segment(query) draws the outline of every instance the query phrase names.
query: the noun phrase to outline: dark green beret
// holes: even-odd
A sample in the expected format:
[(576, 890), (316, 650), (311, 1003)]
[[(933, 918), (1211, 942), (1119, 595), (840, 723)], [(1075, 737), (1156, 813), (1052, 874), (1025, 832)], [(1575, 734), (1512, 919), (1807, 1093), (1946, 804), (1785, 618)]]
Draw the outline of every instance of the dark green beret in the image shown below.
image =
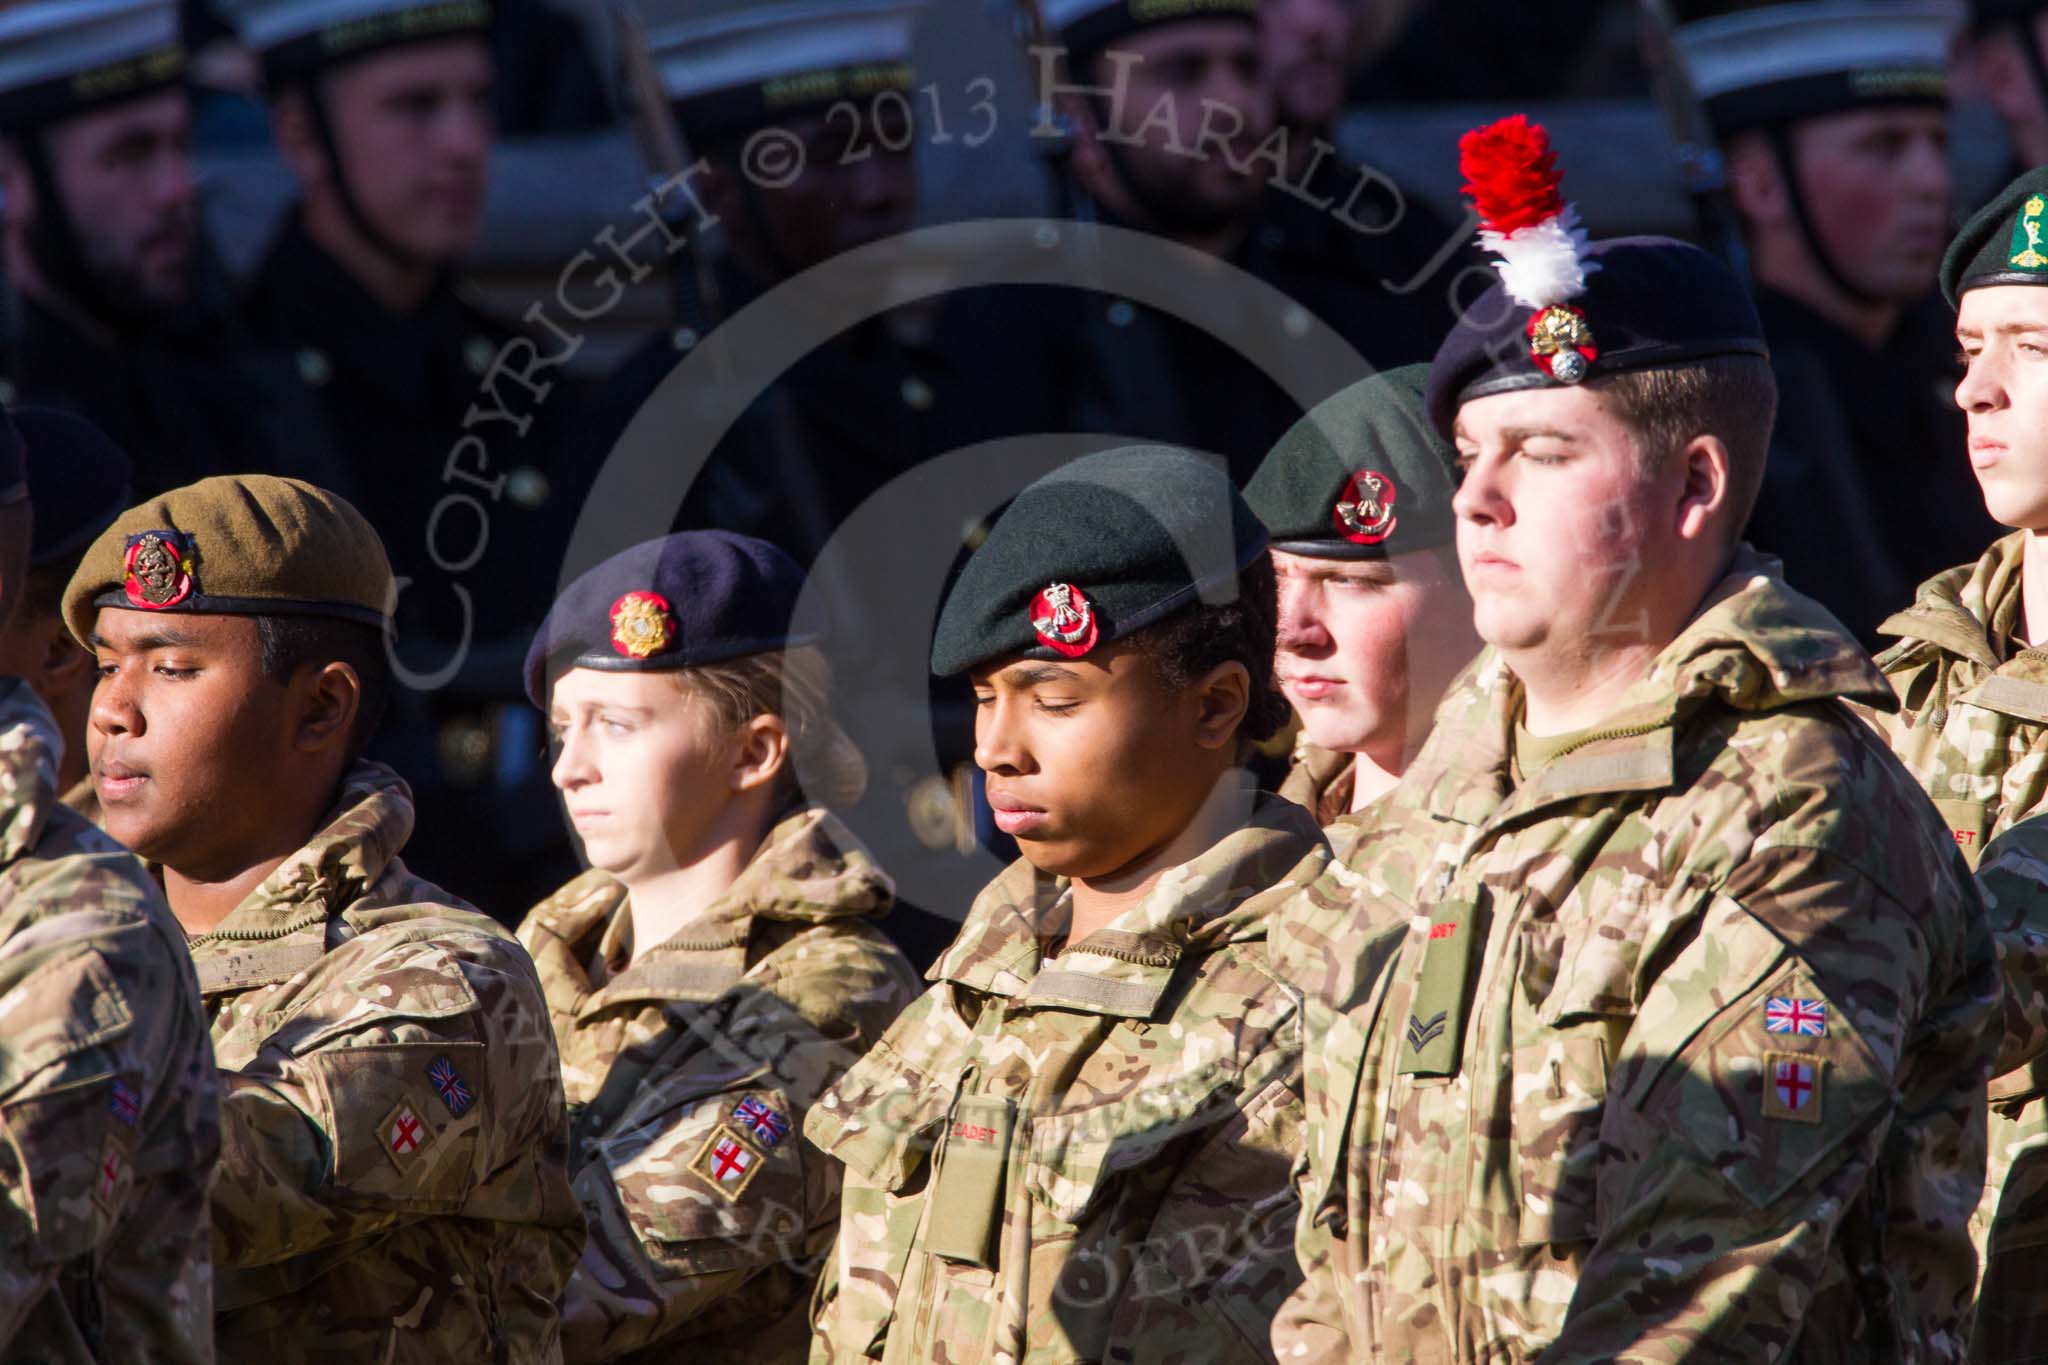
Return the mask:
[(1940, 288), (1952, 306), (1958, 306), (1961, 294), (1973, 288), (2000, 285), (2048, 285), (2048, 166), (2025, 172), (1969, 220), (1950, 245), (1941, 264)]
[(64, 595), (63, 618), (73, 635), (85, 644), (101, 607), (175, 613), (327, 616), (377, 626), (385, 624), (394, 581), (382, 541), (361, 514), (341, 497), (302, 481), (261, 475), (213, 477), (167, 493), (124, 512), (88, 548)]
[(1103, 452), (1072, 462), (1028, 487), (1015, 499), (965, 565), (941, 612), (932, 649), (932, 672), (947, 677), (995, 660), (1078, 658), (1203, 600), (1230, 601), (1238, 574), (1267, 550), (1267, 534), (1219, 465), (1183, 449), (1141, 445)]
[(1456, 449), (1431, 427), (1423, 400), (1430, 366), (1422, 364), (1391, 370), (1349, 387), (1318, 405), (1282, 437), (1246, 486), (1245, 500), (1269, 531), (1274, 549), (1317, 558), (1363, 560), (1444, 545), (1453, 539)]

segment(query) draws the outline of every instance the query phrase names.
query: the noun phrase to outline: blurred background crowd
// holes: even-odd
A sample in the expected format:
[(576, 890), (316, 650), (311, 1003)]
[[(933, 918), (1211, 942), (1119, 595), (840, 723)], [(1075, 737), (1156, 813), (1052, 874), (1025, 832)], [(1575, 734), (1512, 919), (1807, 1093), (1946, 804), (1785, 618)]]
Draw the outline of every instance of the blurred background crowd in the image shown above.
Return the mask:
[[(924, 536), (955, 557), (1031, 474), (997, 443), (1048, 433), (1182, 443), (1222, 457), (1241, 480), (1304, 409), (1366, 368), (1426, 360), (1486, 282), (1458, 190), (1458, 134), (1517, 110), (1548, 125), (1577, 208), (1595, 237), (1650, 231), (1697, 239), (1736, 260), (1754, 284), (1783, 393), (1769, 477), (1750, 536), (1869, 643), (1930, 572), (1972, 559), (1994, 537), (1966, 459), (1950, 313), (1934, 282), (1954, 225), (2023, 166), (2048, 161), (2048, 0), (1720, 0), (550, 0), (75, 0), (62, 23), (0, 24), (0, 193), (5, 195), (0, 398), (76, 410), (116, 439), (133, 472), (76, 474), (73, 498), (114, 508), (215, 472), (305, 476), (353, 499), (380, 529), (401, 579), (395, 703), (376, 750), (415, 786), (421, 821), (407, 861), (509, 920), (569, 875), (575, 859), (547, 779), (544, 722), (520, 697), (518, 659), (565, 573), (614, 549), (613, 524), (667, 529), (663, 479), (606, 470), (709, 447), (672, 519), (764, 535), (821, 569), (848, 728), (867, 751), (871, 783), (851, 822), (905, 885), (909, 924), (938, 942), (985, 877), (965, 692), (934, 691), (918, 666), (942, 575), (897, 542)], [(976, 245), (1038, 218), (1105, 223), (1171, 248), (1143, 288), (1112, 259), (1041, 282), (976, 273)], [(921, 492), (833, 560), (831, 542), (875, 496), (949, 453), (979, 450), (992, 476), (980, 507)], [(79, 733), (93, 673), (54, 618), (65, 547), (38, 545), (49, 678)], [(767, 375), (705, 345), (760, 302), (776, 322), (735, 342), (790, 351)], [(851, 257), (914, 229), (952, 227), (927, 253)], [(1343, 365), (1287, 367), (1288, 347), (1330, 349)]]

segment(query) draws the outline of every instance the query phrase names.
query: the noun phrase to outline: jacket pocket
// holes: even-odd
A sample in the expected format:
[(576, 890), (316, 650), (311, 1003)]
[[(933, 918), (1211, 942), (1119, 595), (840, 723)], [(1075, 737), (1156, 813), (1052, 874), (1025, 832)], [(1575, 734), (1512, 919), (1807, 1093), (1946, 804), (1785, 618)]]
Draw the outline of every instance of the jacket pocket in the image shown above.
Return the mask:
[(818, 1337), (813, 1358), (840, 1361), (873, 1357), (893, 1320), (915, 1320), (918, 1308), (905, 1294), (907, 1269), (925, 1207), (931, 1152), (952, 1103), (951, 1089), (938, 1085), (905, 1062), (885, 1040), (810, 1109), (804, 1123), (804, 1139), (842, 1163), (845, 1172), (833, 1269), (820, 1280), (811, 1313)]
[(1517, 1207), (1518, 1242), (1526, 1246), (1581, 1242), (1593, 1239), (1597, 1231), (1597, 1180), (1600, 1130), (1607, 1097), (1609, 1064), (1605, 1041), (1599, 1036), (1562, 1036), (1515, 1050), (1512, 1056), (1511, 1120), (1520, 1188)]

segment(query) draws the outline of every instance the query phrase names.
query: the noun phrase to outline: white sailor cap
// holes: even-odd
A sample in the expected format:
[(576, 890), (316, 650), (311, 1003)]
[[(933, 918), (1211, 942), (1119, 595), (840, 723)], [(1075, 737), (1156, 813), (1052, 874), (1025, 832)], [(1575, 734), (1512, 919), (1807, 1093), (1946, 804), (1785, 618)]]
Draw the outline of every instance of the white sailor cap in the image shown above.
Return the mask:
[(183, 80), (187, 59), (178, 37), (178, 18), (175, 0), (35, 0), (0, 9), (0, 127), (19, 130), (166, 88)]
[(649, 49), (665, 92), (690, 136), (701, 139), (763, 126), (795, 110), (910, 88), (912, 34), (924, 0), (785, 0), (706, 15), (704, 0), (635, 0)]
[(1187, 20), (1229, 18), (1257, 22), (1261, 0), (1046, 0), (1045, 10), (1047, 21), (1058, 33), (1072, 60), (1084, 59), (1128, 35), (1144, 29)]
[(1947, 104), (1947, 64), (1951, 44), (1965, 17), (1965, 7), (1956, 0), (1805, 0), (1714, 14), (1680, 23), (1675, 35), (1679, 56), (1716, 132), (1721, 136), (1872, 105)]
[(275, 84), (395, 46), (487, 32), (493, 19), (489, 0), (215, 0), (220, 14), (235, 28), (243, 44), (259, 54), (267, 80)]

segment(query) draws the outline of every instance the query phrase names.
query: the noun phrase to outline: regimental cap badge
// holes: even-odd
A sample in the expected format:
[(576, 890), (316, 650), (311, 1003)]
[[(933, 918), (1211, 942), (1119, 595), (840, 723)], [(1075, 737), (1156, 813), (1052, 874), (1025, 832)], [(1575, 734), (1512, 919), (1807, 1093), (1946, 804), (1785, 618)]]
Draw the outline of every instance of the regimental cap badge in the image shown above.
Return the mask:
[(1374, 545), (1386, 541), (1394, 532), (1397, 525), (1395, 506), (1399, 491), (1391, 477), (1373, 470), (1360, 470), (1349, 479), (1331, 513), (1337, 530), (1345, 540), (1362, 545)]
[(1561, 191), (1562, 177), (1544, 127), (1517, 115), (1465, 134), (1460, 143), (1464, 190), (1481, 216), (1480, 243), (1499, 258), (1494, 265), (1511, 300), (1533, 311), (1527, 327), (1532, 362), (1555, 383), (1580, 384), (1600, 354), (1589, 319), (1570, 302), (1585, 293), (1587, 277), (1600, 267), (1586, 256), (1591, 244), (1574, 207), (1564, 202)]
[(2048, 200), (2035, 193), (2025, 200), (2014, 226), (2009, 252), (2009, 264), (2022, 270), (2035, 271), (2048, 269), (2048, 255), (2042, 252), (2043, 213), (2048, 210)]
[(1099, 641), (1098, 623), (1091, 602), (1081, 589), (1069, 583), (1054, 582), (1035, 595), (1029, 607), (1029, 618), (1040, 642), (1065, 657), (1078, 658), (1088, 653)]
[(187, 600), (193, 592), (196, 554), (189, 536), (170, 530), (151, 530), (127, 537), (124, 564), (124, 594), (133, 606), (146, 610), (162, 610), (175, 607)]
[(612, 627), (611, 642), (620, 655), (635, 659), (646, 659), (667, 649), (674, 639), (674, 617), (669, 601), (658, 594), (646, 590), (625, 593), (615, 601), (610, 611)]

